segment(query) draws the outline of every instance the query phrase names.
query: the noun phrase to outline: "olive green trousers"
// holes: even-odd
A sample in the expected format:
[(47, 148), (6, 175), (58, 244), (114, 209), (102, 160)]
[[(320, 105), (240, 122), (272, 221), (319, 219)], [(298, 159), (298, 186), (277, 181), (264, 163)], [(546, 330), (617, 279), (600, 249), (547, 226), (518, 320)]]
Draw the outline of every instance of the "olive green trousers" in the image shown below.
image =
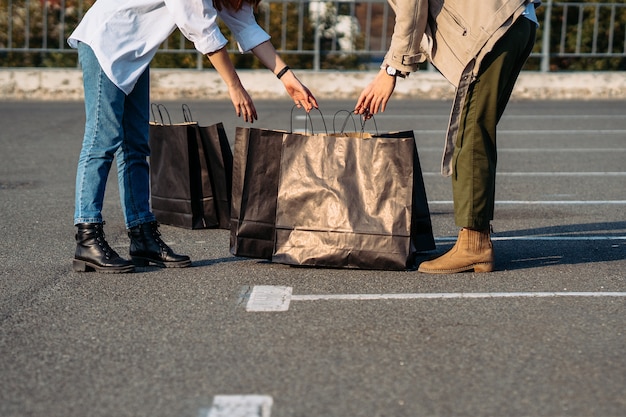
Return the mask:
[(452, 181), (455, 221), (457, 226), (478, 229), (488, 228), (494, 214), (497, 152), (496, 143), (496, 127), (507, 105), (515, 83), (522, 68), (531, 52), (535, 42), (536, 24), (525, 17), (520, 17), (497, 43), (492, 51), (485, 56), (476, 79), (470, 86), (464, 104), (460, 120), (459, 133), (456, 139), (453, 158), (454, 170)]

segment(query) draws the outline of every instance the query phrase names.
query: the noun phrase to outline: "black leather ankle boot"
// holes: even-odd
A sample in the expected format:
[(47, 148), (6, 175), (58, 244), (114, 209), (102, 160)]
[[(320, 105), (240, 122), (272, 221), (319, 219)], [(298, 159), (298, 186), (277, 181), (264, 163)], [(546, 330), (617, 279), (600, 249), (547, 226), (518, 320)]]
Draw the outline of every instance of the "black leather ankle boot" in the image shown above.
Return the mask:
[(77, 225), (77, 232), (75, 236), (77, 244), (73, 264), (74, 271), (79, 272), (88, 272), (93, 271), (107, 273), (121, 273), (132, 272), (135, 268), (133, 263), (120, 257), (109, 245), (105, 239), (103, 228), (104, 223), (86, 223)]
[(129, 253), (136, 266), (146, 266), (151, 263), (161, 267), (175, 267), (182, 268), (190, 265), (191, 261), (188, 256), (175, 254), (163, 241), (160, 237), (160, 233), (158, 229), (158, 223), (156, 221), (148, 223), (145, 223), (130, 229), (128, 233), (130, 240), (130, 248)]

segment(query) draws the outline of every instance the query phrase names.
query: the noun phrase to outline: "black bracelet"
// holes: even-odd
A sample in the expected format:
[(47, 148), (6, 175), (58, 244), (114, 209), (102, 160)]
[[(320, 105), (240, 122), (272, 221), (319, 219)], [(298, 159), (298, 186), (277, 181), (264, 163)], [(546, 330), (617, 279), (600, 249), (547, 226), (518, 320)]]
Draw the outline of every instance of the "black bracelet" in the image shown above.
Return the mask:
[(290, 67), (287, 65), (277, 73), (276, 76), (279, 79), (288, 71), (290, 70)]

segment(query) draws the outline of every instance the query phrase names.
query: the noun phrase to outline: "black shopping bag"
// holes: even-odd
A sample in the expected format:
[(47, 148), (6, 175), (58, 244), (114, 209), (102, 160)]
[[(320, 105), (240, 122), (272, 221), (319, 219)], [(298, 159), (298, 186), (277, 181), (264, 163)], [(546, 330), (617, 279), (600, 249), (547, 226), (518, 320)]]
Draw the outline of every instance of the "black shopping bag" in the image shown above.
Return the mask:
[(374, 269), (403, 269), (411, 267), (416, 253), (435, 248), (427, 201), (413, 131), (382, 134), (301, 134), (259, 129), (239, 128), (236, 133), (233, 175), (233, 205), (231, 211), (231, 254), (261, 258), (292, 265)]
[(253, 128), (239, 127), (236, 130), (234, 152), (232, 183), (232, 195), (230, 239), (230, 250), (233, 255), (256, 258), (271, 259), (274, 248), (275, 234), (276, 208), (283, 136), (287, 132)]
[[(222, 228), (230, 229), (230, 204), (232, 165), (232, 153), (222, 123), (209, 126), (201, 126), (196, 122), (192, 121), (190, 111), (184, 106), (185, 123), (172, 124), (168, 117), (168, 122), (150, 122), (150, 143), (151, 153), (150, 160), (151, 206), (157, 220), (161, 223), (189, 229)], [(159, 105), (159, 114), (165, 108)]]

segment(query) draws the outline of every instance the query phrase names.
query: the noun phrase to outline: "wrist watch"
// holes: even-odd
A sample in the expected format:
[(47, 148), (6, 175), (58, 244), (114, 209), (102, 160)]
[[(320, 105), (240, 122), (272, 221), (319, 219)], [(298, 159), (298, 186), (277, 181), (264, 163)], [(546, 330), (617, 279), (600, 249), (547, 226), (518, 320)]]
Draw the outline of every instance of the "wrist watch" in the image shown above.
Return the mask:
[(386, 73), (391, 76), (405, 78), (406, 76), (406, 75), (391, 66), (387, 66), (386, 69)]

